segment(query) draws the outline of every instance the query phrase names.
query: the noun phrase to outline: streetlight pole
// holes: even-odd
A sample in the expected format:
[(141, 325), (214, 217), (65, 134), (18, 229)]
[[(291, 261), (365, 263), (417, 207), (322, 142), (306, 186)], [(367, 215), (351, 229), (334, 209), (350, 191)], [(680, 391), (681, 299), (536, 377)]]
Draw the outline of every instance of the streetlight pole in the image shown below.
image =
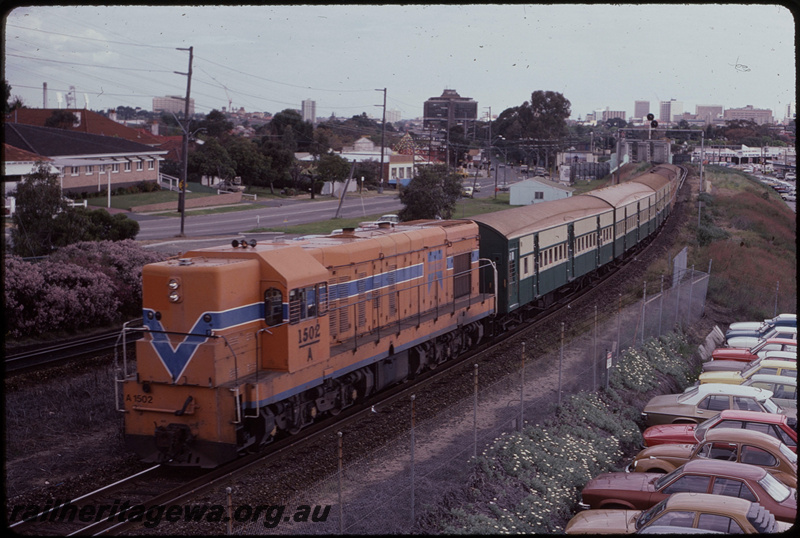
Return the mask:
[(188, 73), (175, 72), (175, 73), (187, 76), (187, 88), (185, 101), (184, 114), (185, 127), (182, 126), (183, 133), (182, 148), (182, 158), (181, 181), (179, 199), (179, 210), (181, 215), (180, 228), (180, 236), (184, 237), (185, 211), (185, 205), (188, 162), (189, 121), (190, 103), (190, 95), (192, 72), (193, 50), (193, 45), (188, 48), (177, 48), (176, 50), (189, 51), (189, 62)]

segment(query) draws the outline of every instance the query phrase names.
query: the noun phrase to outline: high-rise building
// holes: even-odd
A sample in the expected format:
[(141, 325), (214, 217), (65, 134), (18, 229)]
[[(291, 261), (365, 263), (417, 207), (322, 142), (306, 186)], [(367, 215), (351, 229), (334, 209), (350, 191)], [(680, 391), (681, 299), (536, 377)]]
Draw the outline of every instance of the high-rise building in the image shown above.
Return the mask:
[(302, 100), (301, 107), (301, 112), (302, 118), (304, 122), (309, 122), (316, 125), (316, 102), (310, 99)]
[(612, 111), (607, 109), (602, 112), (602, 120), (607, 121), (611, 119), (618, 118), (625, 120), (626, 118), (626, 111)]
[(683, 103), (672, 99), (669, 101), (660, 101), (659, 121), (666, 122), (672, 122), (676, 116), (683, 116)]
[(396, 109), (390, 109), (386, 111), (386, 119), (387, 123), (395, 123), (401, 120), (401, 111)]
[[(177, 96), (168, 96), (164, 97), (157, 97), (153, 98), (153, 112), (157, 112), (172, 113), (176, 114), (185, 112), (185, 97)], [(194, 99), (190, 97), (189, 104), (189, 114), (190, 116), (194, 115)]]
[(424, 115), (423, 124), (424, 128), (432, 128), (445, 130), (456, 125), (463, 125), (469, 121), (475, 121), (477, 117), (478, 103), (472, 99), (467, 97), (461, 97), (456, 90), (446, 89), (440, 97), (433, 97), (424, 102)]
[(650, 111), (650, 102), (645, 100), (636, 100), (634, 108), (634, 118), (644, 119)]
[(772, 111), (769, 109), (756, 109), (751, 105), (747, 105), (746, 107), (740, 108), (726, 109), (723, 116), (725, 120), (750, 120), (760, 125), (773, 123)]
[(695, 115), (698, 120), (703, 120), (707, 124), (709, 124), (723, 115), (723, 106), (719, 105), (696, 105), (696, 110)]

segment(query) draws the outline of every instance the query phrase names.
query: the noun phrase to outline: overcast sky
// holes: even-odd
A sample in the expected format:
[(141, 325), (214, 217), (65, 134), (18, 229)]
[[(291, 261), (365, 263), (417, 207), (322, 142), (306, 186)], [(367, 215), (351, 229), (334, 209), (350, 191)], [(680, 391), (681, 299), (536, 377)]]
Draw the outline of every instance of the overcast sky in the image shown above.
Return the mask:
[(4, 77), (28, 107), (43, 107), (43, 82), (48, 84), (48, 108), (58, 108), (57, 92), (65, 96), (74, 85), (77, 106), (100, 110), (122, 105), (152, 110), (152, 97), (186, 94), (187, 73), (189, 53), (175, 48), (195, 47), (191, 93), (200, 114), (228, 106), (275, 113), (287, 108), (298, 108), (307, 97), (317, 102), (317, 116), (366, 114), (380, 118), (382, 93), (374, 90), (387, 88), (387, 109), (399, 109), (402, 118), (422, 117), (423, 102), (449, 88), (477, 101), (482, 115), (491, 107), (493, 115), (529, 100), (532, 90), (560, 91), (571, 103), (573, 120), (597, 109), (625, 110), (631, 118), (635, 100), (649, 100), (656, 116), (659, 101), (674, 99), (684, 103), (684, 111), (695, 112), (695, 105), (717, 104), (729, 108), (750, 106), (772, 109), (777, 121), (784, 118), (786, 105), (795, 102), (795, 26), (792, 13), (780, 5), (690, 5), (465, 5), (193, 6), (115, 6), (24, 7), (8, 12), (4, 21)]

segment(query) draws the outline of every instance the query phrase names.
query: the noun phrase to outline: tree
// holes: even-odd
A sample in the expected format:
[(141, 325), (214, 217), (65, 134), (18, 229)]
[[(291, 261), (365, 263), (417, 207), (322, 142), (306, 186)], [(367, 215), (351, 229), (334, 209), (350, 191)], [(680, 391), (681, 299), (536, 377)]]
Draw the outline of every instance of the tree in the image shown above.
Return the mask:
[(293, 152), (296, 151), (309, 151), (313, 145), (314, 141), (314, 126), (309, 122), (303, 121), (302, 116), (296, 111), (291, 109), (287, 109), (276, 114), (269, 123), (269, 129), (271, 134), (275, 137), (283, 141), (284, 145)]
[(232, 179), (236, 175), (233, 161), (225, 148), (214, 138), (209, 138), (200, 148), (189, 154), (187, 169), (192, 180), (196, 182), (200, 182), (202, 176), (215, 177), (226, 180)]
[(232, 130), (234, 126), (233, 122), (229, 121), (224, 113), (215, 109), (208, 113), (205, 119), (199, 122), (198, 127), (204, 129), (208, 136), (216, 138), (223, 138)]
[(4, 114), (8, 114), (14, 110), (25, 107), (22, 98), (18, 96), (14, 96), (13, 100), (11, 100), (11, 87), (5, 79), (4, 82)]
[(66, 129), (72, 126), (78, 122), (78, 117), (73, 112), (64, 110), (55, 110), (45, 121), (45, 126), (62, 129)]
[(41, 161), (30, 175), (25, 176), (16, 188), (16, 210), (12, 219), (14, 226), (11, 231), (11, 237), (13, 244), (12, 250), (16, 254), (23, 257), (35, 257), (49, 254), (55, 246), (54, 240), (57, 234), (52, 221), (58, 213), (67, 210), (66, 202), (62, 197), (58, 174), (50, 172), (49, 166)]
[(266, 159), (267, 167), (267, 178), (270, 188), (273, 193), (275, 187), (281, 188), (289, 185), (290, 177), (290, 168), (294, 160), (294, 156), (291, 150), (284, 147), (280, 142), (272, 141), (269, 136), (265, 136), (262, 140), (260, 150)]
[(267, 179), (268, 165), (267, 160), (253, 141), (240, 137), (231, 137), (224, 146), (232, 161), (236, 176), (241, 176), (243, 184), (248, 185), (253, 185), (264, 186), (268, 184)]
[(53, 227), (55, 231), (53, 238), (53, 244), (57, 247), (63, 247), (78, 242), (85, 241), (89, 242), (100, 241), (118, 241), (135, 238), (140, 229), (139, 223), (123, 214), (110, 215), (105, 209), (92, 210), (85, 208), (71, 208), (58, 214), (53, 220)]
[(420, 167), (417, 174), (408, 185), (400, 190), (399, 197), (405, 207), (400, 211), (399, 216), (403, 221), (422, 219), (433, 219), (439, 217), (449, 220), (454, 212), (461, 192), (461, 182), (458, 176), (449, 172), (445, 164)]

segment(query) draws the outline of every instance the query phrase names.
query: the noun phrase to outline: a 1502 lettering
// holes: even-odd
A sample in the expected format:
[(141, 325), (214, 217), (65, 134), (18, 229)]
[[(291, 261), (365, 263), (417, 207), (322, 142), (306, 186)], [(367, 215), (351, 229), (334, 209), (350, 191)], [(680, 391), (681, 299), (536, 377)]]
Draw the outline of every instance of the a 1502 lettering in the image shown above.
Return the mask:
[(320, 324), (315, 324), (317, 325), (307, 327), (302, 329), (303, 330), (298, 330), (299, 345), (305, 345), (319, 341), (321, 335)]

